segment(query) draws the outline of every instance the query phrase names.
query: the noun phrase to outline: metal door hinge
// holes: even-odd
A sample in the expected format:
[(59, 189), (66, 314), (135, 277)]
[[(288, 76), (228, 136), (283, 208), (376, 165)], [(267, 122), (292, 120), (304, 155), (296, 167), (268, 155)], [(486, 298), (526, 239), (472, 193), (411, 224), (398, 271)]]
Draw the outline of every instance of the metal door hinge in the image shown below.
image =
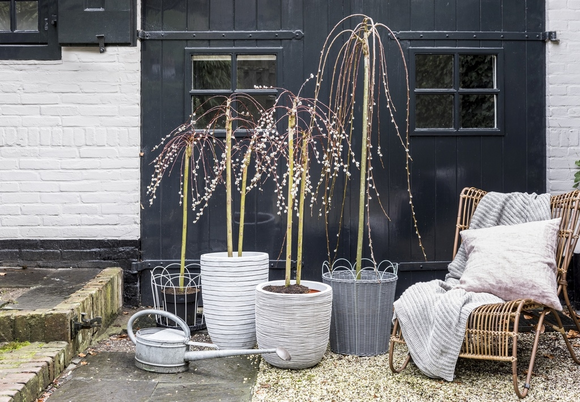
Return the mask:
[(543, 37), (544, 41), (548, 42), (549, 41), (556, 44), (560, 42), (560, 39), (557, 38), (557, 32), (555, 31), (546, 31), (548, 32), (544, 32)]
[(459, 40), (464, 41), (553, 41), (557, 41), (557, 37), (556, 32), (532, 32), (526, 31), (522, 32), (506, 31), (399, 31), (389, 35), (389, 37), (395, 36), (398, 40), (446, 40), (455, 41)]
[(299, 30), (257, 31), (145, 31), (141, 30), (137, 32), (139, 40), (249, 40), (299, 40), (303, 39), (304, 35), (303, 31)]

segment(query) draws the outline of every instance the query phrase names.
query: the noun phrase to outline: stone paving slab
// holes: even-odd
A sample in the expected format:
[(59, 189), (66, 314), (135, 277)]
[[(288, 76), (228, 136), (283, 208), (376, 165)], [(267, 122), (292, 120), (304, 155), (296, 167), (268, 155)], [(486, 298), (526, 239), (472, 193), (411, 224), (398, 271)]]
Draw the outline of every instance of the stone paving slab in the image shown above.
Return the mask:
[(159, 374), (140, 370), (134, 365), (134, 353), (101, 352), (93, 356), (88, 355), (83, 360), (84, 364), (77, 366), (52, 395), (48, 398), (48, 402), (89, 401), (100, 402), (117, 401), (121, 402), (132, 401), (212, 401), (230, 401), (234, 402), (251, 401), (252, 389), (257, 373), (257, 365), (254, 360), (245, 356), (232, 357), (191, 362), (188, 371), (174, 374)]

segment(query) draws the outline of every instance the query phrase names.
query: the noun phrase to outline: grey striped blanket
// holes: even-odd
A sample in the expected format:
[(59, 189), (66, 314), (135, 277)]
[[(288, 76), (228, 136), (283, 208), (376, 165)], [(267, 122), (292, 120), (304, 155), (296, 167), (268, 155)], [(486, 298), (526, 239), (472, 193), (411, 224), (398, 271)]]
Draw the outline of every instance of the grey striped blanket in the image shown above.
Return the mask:
[[(467, 261), (465, 250), (460, 246), (457, 255), (449, 265), (445, 281), (437, 280), (415, 284), (408, 288), (394, 304), (395, 310), (394, 317), (398, 319), (406, 342), (413, 361), (424, 374), (433, 378), (442, 378), (448, 381), (453, 381), (455, 367), (464, 337), (466, 323), (470, 313), (479, 305), (502, 302), (498, 297), (487, 293), (475, 293), (456, 288)], [(508, 225), (540, 220), (550, 219), (550, 194), (504, 193), (489, 192), (482, 198), (471, 220), (470, 229), (484, 228), (499, 225)]]

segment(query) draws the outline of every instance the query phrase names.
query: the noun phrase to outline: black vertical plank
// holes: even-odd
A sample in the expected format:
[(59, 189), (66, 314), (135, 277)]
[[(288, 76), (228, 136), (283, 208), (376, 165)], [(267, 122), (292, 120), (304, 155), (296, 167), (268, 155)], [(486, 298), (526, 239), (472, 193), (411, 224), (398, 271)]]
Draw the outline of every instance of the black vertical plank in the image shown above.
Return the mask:
[[(234, 26), (235, 30), (248, 30), (250, 31), (258, 29), (257, 24), (257, 0), (234, 1)], [(247, 194), (246, 199), (245, 219), (247, 219), (244, 229), (244, 243), (241, 250), (248, 251), (262, 251), (267, 252), (268, 250), (261, 249), (257, 243), (256, 234), (256, 229), (257, 225), (250, 224), (254, 219), (257, 209), (255, 198), (255, 191)], [(236, 185), (233, 191), (233, 206), (234, 217), (239, 216), (240, 210), (240, 194)], [(237, 40), (234, 47), (240, 47), (255, 48), (259, 44), (254, 40)], [(238, 241), (237, 236), (239, 232), (239, 226), (234, 218), (233, 233), (234, 237), (233, 242), (234, 251), (238, 251)]]
[[(381, 142), (389, 170), (388, 180), (381, 189), (382, 193), (387, 189), (389, 213), (391, 220), (388, 227), (389, 251), (389, 259), (396, 258), (397, 261), (409, 261), (412, 257), (413, 252), (417, 250), (416, 241), (411, 212), (407, 187), (406, 150), (398, 136), (385, 105), (385, 100), (381, 98), (380, 103), (384, 107), (381, 111)], [(408, 52), (405, 52), (405, 62), (401, 58), (399, 50), (394, 41), (388, 41), (388, 74), (390, 91), (396, 110), (394, 118), (405, 143), (407, 123), (406, 119), (407, 93), (406, 84), (408, 72), (405, 68), (405, 64), (409, 66)], [(422, 172), (423, 168), (414, 161), (409, 168), (413, 171)], [(413, 159), (417, 149), (413, 140), (410, 147), (410, 152)]]
[[(429, 259), (433, 261), (444, 261), (450, 259), (452, 243), (450, 236), (453, 232), (449, 230), (449, 226), (453, 225), (456, 211), (455, 204), (457, 200), (458, 190), (456, 186), (457, 173), (456, 168), (457, 138), (453, 136), (433, 136), (432, 141), (432, 151), (435, 155), (434, 160), (434, 181), (430, 182), (429, 193), (422, 203), (418, 207), (419, 219), (419, 225), (423, 219), (431, 223), (432, 227), (424, 228), (423, 238), (427, 240), (432, 236), (433, 247), (427, 249)], [(435, 10), (435, 29), (439, 31), (456, 31), (457, 20), (463, 17), (457, 13), (457, 5), (455, 1), (447, 1), (437, 0)], [(449, 47), (450, 43), (446, 40), (435, 41), (435, 47)], [(431, 210), (432, 219), (423, 216), (423, 209)]]
[[(169, 134), (174, 128), (183, 123), (185, 113), (183, 100), (184, 86), (184, 73), (183, 69), (184, 63), (184, 43), (180, 41), (164, 41), (162, 45), (161, 71), (162, 83), (161, 91), (157, 94), (162, 100), (162, 111), (160, 130), (162, 136)], [(162, 258), (178, 259), (180, 254), (182, 217), (182, 209), (179, 204), (179, 191), (180, 181), (179, 162), (170, 177), (164, 177), (162, 185), (162, 197), (157, 198), (162, 200), (160, 213), (164, 223), (161, 227), (160, 236), (163, 248)], [(179, 22), (185, 26), (185, 14), (183, 14)], [(178, 18), (173, 18), (172, 23), (177, 23)]]
[(526, 30), (533, 32), (541, 32), (545, 30), (545, 0), (526, 0)]
[[(258, 30), (268, 30), (273, 31), (280, 30), (282, 25), (282, 0), (257, 0), (256, 13), (256, 25)], [(283, 46), (286, 41), (274, 40), (262, 40), (258, 42), (258, 46), (265, 47), (278, 47)]]
[[(382, 150), (388, 160), (389, 174), (388, 181), (384, 182), (380, 192), (388, 197), (388, 212), (391, 220), (383, 233), (376, 235), (380, 239), (381, 234), (388, 238), (388, 253), (383, 257), (395, 261), (409, 261), (414, 259), (414, 255), (418, 256), (418, 245), (409, 202), (409, 197), (407, 186), (406, 147), (401, 143), (393, 126), (384, 99), (381, 99), (381, 126), (382, 144), (389, 145)], [(403, 52), (402, 56), (395, 41), (388, 40), (387, 54), (389, 69), (388, 73), (390, 90), (396, 108), (395, 119), (404, 142), (408, 134), (407, 129), (407, 93), (406, 82), (415, 79), (407, 74), (411, 62), (408, 51), (409, 43), (402, 42)], [(421, 192), (421, 180), (429, 181), (425, 174), (432, 166), (431, 159), (427, 155), (423, 159), (420, 145), (411, 137), (409, 149), (411, 157), (419, 156), (420, 160), (416, 159), (410, 164), (409, 168), (413, 175), (411, 179), (414, 198)], [(417, 14), (417, 1), (405, 1), (398, 11), (402, 20), (400, 30), (421, 29), (425, 26), (433, 26), (433, 16), (426, 19), (424, 14)], [(393, 14), (391, 9), (390, 29), (396, 30), (397, 22), (399, 15)], [(426, 7), (431, 10), (431, 2), (427, 2)]]
[[(482, 153), (484, 156), (484, 165), (482, 169), (482, 188), (488, 191), (503, 191), (504, 187), (504, 156), (503, 137), (488, 137), (482, 138)], [(502, 10), (503, 4), (503, 0), (481, 0), (481, 19), (480, 26), (482, 31), (501, 31), (503, 22)], [(481, 46), (502, 48), (504, 43), (497, 41), (487, 41)], [(499, 109), (503, 105), (498, 105), (498, 114), (505, 114), (505, 108)], [(503, 76), (503, 71), (499, 71), (498, 77)]]
[(435, 192), (431, 195), (437, 205), (437, 213), (434, 224), (435, 226), (435, 245), (434, 254), (428, 255), (430, 260), (439, 261), (446, 261), (451, 260), (459, 195), (462, 188), (457, 185), (458, 180), (457, 165), (457, 139), (452, 137), (446, 138), (437, 138), (436, 151), (436, 159), (437, 167)]
[(462, 137), (458, 137), (457, 156), (457, 177), (458, 189), (466, 187), (482, 187), (481, 172), (486, 163), (482, 160), (481, 147), (482, 140), (480, 136), (464, 136)]
[(525, 30), (526, 26), (526, 1), (503, 1), (503, 14), (502, 18), (503, 22), (503, 31), (510, 31), (521, 32)]
[(234, 30), (234, 10), (235, 12), (234, 4), (234, 0), (210, 0), (210, 29), (214, 31), (229, 30)]
[(410, 30), (423, 31), (427, 31), (434, 30), (435, 1), (436, 0), (411, 0), (411, 19)]
[[(434, 259), (436, 244), (436, 228), (435, 224), (437, 216), (437, 212), (436, 185), (439, 161), (438, 160), (437, 148), (435, 147), (436, 137), (428, 137), (418, 137), (413, 139), (413, 145), (411, 148), (413, 160), (412, 167), (412, 182), (413, 200), (416, 211), (416, 217), (420, 231), (423, 245), (430, 259)], [(409, 239), (411, 252), (408, 261), (413, 260), (422, 260), (421, 255), (418, 254), (418, 241), (411, 230), (411, 235)], [(407, 209), (401, 212), (409, 215), (411, 210)]]
[[(457, 137), (457, 186), (458, 190), (468, 186), (472, 186), (481, 187), (482, 176), (482, 138), (479, 136), (460, 136)], [(481, 19), (480, 0), (457, 0), (457, 31), (478, 31), (482, 29), (480, 23)], [(456, 47), (479, 47), (480, 43), (473, 41), (457, 41)]]
[[(280, 62), (283, 67), (279, 69), (280, 73), (277, 84), (281, 87), (287, 88), (293, 91), (297, 91), (304, 79), (305, 73), (304, 69), (305, 49), (305, 45), (308, 41), (310, 37), (306, 36), (301, 40), (291, 40), (283, 43), (283, 52)], [(281, 28), (287, 30), (300, 30), (304, 31), (304, 9), (303, 0), (291, 0), (282, 2), (281, 15)]]
[[(314, 1), (302, 1), (302, 5), (295, 4), (296, 10), (302, 12), (304, 36), (302, 45), (294, 42), (290, 60), (285, 60), (285, 65), (289, 67), (286, 71), (285, 81), (291, 83), (289, 87), (296, 94), (304, 81), (312, 74), (317, 74), (318, 63), (323, 43), (330, 29), (338, 20), (330, 17), (330, 8), (342, 10), (342, 1), (338, 1), (332, 4), (319, 0)], [(304, 257), (303, 278), (320, 280), (322, 263), (326, 258), (326, 244), (323, 220), (319, 219), (317, 213), (312, 218), (308, 215), (305, 221), (304, 234), (306, 240), (303, 247)], [(314, 93), (314, 80), (310, 80), (303, 90), (302, 96), (312, 97)], [(295, 24), (299, 24), (297, 15), (291, 17)], [(322, 97), (323, 102), (328, 103), (324, 93)], [(292, 66), (296, 62), (296, 69)], [(295, 71), (295, 74), (289, 73)], [(315, 208), (319, 207), (318, 203)]]
[[(305, 52), (311, 35), (305, 27), (304, 16), (313, 8), (317, 9), (317, 4), (300, 0), (281, 1), (280, 8), (280, 25), (283, 30), (301, 30), (306, 33), (302, 40), (295, 40), (285, 41), (280, 44), (283, 48), (279, 62), (282, 66), (279, 69), (278, 86), (290, 90), (296, 94), (304, 79), (304, 64), (306, 56)], [(270, 244), (270, 259), (285, 259), (282, 247), (285, 243), (285, 228), (286, 216), (278, 213), (276, 206), (276, 196), (273, 190), (273, 185), (270, 181), (264, 191), (257, 195), (258, 205), (268, 213), (272, 214), (274, 219)], [(308, 269), (304, 267), (303, 278), (308, 278)], [(282, 174), (284, 163), (280, 163), (278, 174)], [(279, 278), (283, 278), (283, 272), (277, 274)]]
[(210, 0), (187, 0), (187, 26), (188, 30), (195, 30), (199, 31), (208, 30), (209, 26)]
[(483, 156), (482, 171), (481, 188), (487, 191), (504, 191), (505, 160), (508, 156), (504, 154), (503, 137), (486, 137), (482, 139), (482, 152)]
[[(233, 29), (238, 31), (251, 30), (249, 31), (260, 29), (258, 26), (259, 22), (259, 17), (257, 17), (257, 12), (258, 4), (257, 0), (245, 0), (234, 2), (234, 25)], [(233, 43), (235, 47), (241, 47), (254, 48), (258, 46), (266, 46), (265, 41), (247, 40), (237, 40)]]
[(505, 162), (505, 183), (507, 191), (526, 191), (528, 156), (525, 151), (529, 146), (528, 117), (526, 97), (528, 98), (526, 77), (529, 72), (527, 68), (525, 47), (525, 42), (505, 42), (505, 99), (506, 108), (505, 119), (505, 135), (504, 139), (505, 149), (505, 155), (509, 156)]
[(483, 31), (501, 31), (502, 25), (502, 10), (503, 0), (481, 0), (481, 20), (480, 29)]
[(162, 0), (150, 0), (142, 5), (142, 29), (146, 31), (148, 30), (155, 31), (162, 29)]
[(174, 31), (185, 30), (187, 25), (187, 18), (186, 13), (187, 7), (187, 3), (182, 1), (177, 2), (164, 2), (162, 12), (162, 30), (167, 31)]
[(412, 10), (411, 0), (390, 0), (381, 3), (386, 4), (386, 9), (388, 13), (386, 23), (392, 30), (397, 31), (405, 31), (411, 29), (411, 8)]
[(528, 176), (527, 177), (527, 191), (542, 192), (546, 190), (546, 130), (545, 111), (546, 107), (545, 86), (545, 42), (529, 42), (525, 44), (527, 78), (526, 99), (526, 115), (528, 142), (528, 146), (526, 152), (528, 156), (527, 163)]
[[(205, 249), (200, 250), (200, 253), (208, 251), (215, 252), (226, 251), (226, 204), (225, 187), (222, 182), (217, 188), (211, 199), (207, 210), (204, 225), (207, 224), (207, 233), (204, 242)], [(231, 31), (235, 29), (235, 0), (210, 0), (209, 29), (212, 31)], [(233, 41), (227, 40), (216, 40), (209, 43), (209, 47), (233, 47)], [(242, 3), (246, 3), (254, 0), (243, 0)]]
[[(529, 138), (527, 152), (529, 156), (528, 163), (527, 191), (543, 192), (546, 190), (546, 117), (545, 111), (546, 107), (546, 80), (546, 58), (545, 54), (546, 48), (545, 42), (535, 41), (526, 43), (526, 67), (528, 72), (527, 87), (528, 96), (526, 97), (528, 133)], [(545, 31), (545, 5), (543, 0), (527, 0), (526, 30), (540, 32)]]
[(234, 24), (235, 30), (257, 30), (257, 21), (256, 17), (257, 1), (255, 0), (245, 0), (243, 1), (238, 1), (234, 3)]
[(480, 0), (456, 0), (457, 6), (456, 13), (457, 11), (457, 31), (477, 31), (481, 30), (480, 21)]
[[(187, 26), (188, 30), (197, 31), (207, 31), (210, 27), (210, 4), (211, 0), (188, 0), (187, 5)], [(191, 40), (186, 42), (186, 47), (209, 47), (209, 41), (205, 40)], [(191, 77), (185, 76), (186, 88), (191, 88), (191, 83), (187, 81), (191, 81)], [(185, 60), (185, 63), (191, 63), (191, 60)], [(184, 71), (188, 71), (189, 67), (186, 66)], [(192, 112), (188, 110), (188, 114)]]
[(444, 0), (435, 0), (434, 9), (434, 26), (435, 30), (440, 31), (451, 31), (455, 30), (457, 20), (456, 17), (456, 4), (454, 1)]
[(141, 147), (143, 154), (141, 161), (141, 203), (143, 207), (141, 217), (141, 238), (143, 258), (156, 258), (161, 254), (160, 233), (160, 227), (163, 221), (160, 214), (160, 196), (154, 205), (149, 207), (149, 198), (145, 194), (146, 188), (150, 181), (153, 171), (151, 164), (154, 157), (151, 153), (151, 148), (161, 139), (160, 122), (162, 114), (162, 100), (157, 94), (161, 92), (162, 85), (160, 64), (162, 59), (160, 42), (144, 42), (142, 46), (142, 73), (141, 77), (142, 109), (142, 122)]
[(275, 30), (280, 29), (281, 25), (282, 13), (282, 0), (257, 0), (257, 21), (258, 29), (265, 30)]

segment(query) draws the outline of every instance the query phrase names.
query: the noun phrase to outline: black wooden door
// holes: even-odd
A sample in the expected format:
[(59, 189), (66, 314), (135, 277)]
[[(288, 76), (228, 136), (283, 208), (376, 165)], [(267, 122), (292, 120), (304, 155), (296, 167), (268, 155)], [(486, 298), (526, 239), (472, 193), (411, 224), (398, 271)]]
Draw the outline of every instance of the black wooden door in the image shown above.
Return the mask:
[[(488, 190), (541, 192), (545, 190), (545, 99), (544, 0), (377, 0), (371, 1), (235, 0), (143, 0), (142, 5), (142, 167), (142, 263), (136, 265), (145, 270), (159, 261), (177, 260), (180, 254), (181, 212), (178, 201), (178, 174), (166, 178), (154, 204), (150, 206), (145, 191), (152, 174), (152, 147), (191, 113), (192, 85), (192, 64), (210, 54), (216, 57), (229, 56), (234, 64), (238, 54), (253, 55), (261, 60), (275, 60), (275, 85), (296, 92), (307, 77), (316, 71), (320, 50), (328, 32), (343, 16), (361, 12), (387, 25), (396, 32), (403, 45), (409, 68), (411, 87), (411, 125), (412, 183), (417, 218), (429, 261), (424, 261), (416, 240), (407, 198), (404, 156), (400, 151), (400, 145), (387, 126), (381, 130), (385, 152), (385, 169), (376, 173), (383, 203), (387, 208), (391, 221), (378, 212), (371, 217), (376, 258), (401, 262), (398, 293), (412, 282), (442, 276), (451, 255), (458, 194), (464, 186), (477, 186)], [(283, 275), (277, 268), (284, 239), (284, 217), (277, 215), (271, 184), (266, 184), (263, 192), (250, 192), (251, 213), (258, 218), (247, 230), (245, 249), (269, 252), (272, 262), (271, 279)], [(200, 221), (189, 229), (187, 259), (198, 260), (201, 253), (225, 250), (224, 195), (217, 193)], [(319, 280), (322, 263), (327, 257), (324, 223), (313, 217), (307, 221), (304, 278)], [(347, 203), (340, 255), (349, 258), (354, 255), (356, 223), (351, 217), (357, 205), (354, 199)], [(396, 104), (405, 104), (405, 94), (402, 79), (391, 88)], [(392, 41), (385, 36), (388, 52), (395, 53)], [(394, 71), (402, 71), (400, 62), (394, 61)]]

